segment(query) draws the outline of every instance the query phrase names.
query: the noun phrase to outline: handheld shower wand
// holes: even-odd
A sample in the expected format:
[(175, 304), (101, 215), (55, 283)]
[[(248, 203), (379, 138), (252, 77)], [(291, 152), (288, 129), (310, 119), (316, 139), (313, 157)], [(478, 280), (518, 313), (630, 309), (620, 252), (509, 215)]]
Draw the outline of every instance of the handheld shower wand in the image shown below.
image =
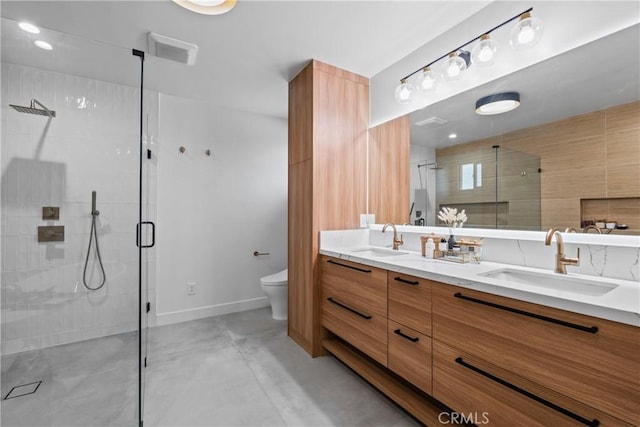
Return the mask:
[(96, 216), (99, 215), (99, 212), (96, 208), (97, 192), (96, 191), (92, 191), (92, 205), (91, 214), (92, 216)]
[[(93, 291), (98, 290), (103, 287), (106, 281), (106, 276), (99, 248), (97, 231), (96, 220), (100, 213), (96, 208), (97, 192), (92, 190), (92, 204), (91, 213), (92, 219), (89, 243), (83, 272), (83, 283), (86, 288)], [(98, 262), (102, 275), (102, 280), (99, 286), (93, 288), (88, 285), (86, 276), (91, 246), (95, 236), (95, 245)]]

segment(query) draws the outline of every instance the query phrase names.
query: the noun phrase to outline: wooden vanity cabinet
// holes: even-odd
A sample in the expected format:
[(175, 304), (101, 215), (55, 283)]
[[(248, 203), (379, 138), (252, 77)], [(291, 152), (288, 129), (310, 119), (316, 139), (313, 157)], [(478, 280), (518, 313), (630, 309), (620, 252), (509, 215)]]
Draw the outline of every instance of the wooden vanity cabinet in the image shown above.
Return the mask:
[[(466, 372), (469, 381), (474, 381), (478, 374), (469, 369), (462, 370), (450, 360), (436, 354), (439, 347), (442, 354), (448, 354), (438, 342), (502, 369), (528, 381), (631, 424), (640, 425), (640, 328), (592, 317), (453, 286), (445, 285), (432, 287), (433, 307), (433, 334), (436, 357), (434, 377), (434, 397), (461, 410), (468, 410), (461, 402), (451, 400), (451, 393), (446, 391), (448, 376), (457, 377), (460, 372)], [(513, 394), (507, 387), (502, 387), (506, 403)]]
[(431, 394), (432, 390), (432, 341), (430, 337), (389, 319), (388, 324), (388, 368), (408, 381), (426, 393)]
[(322, 316), (322, 326), (351, 344), (384, 366), (387, 366), (387, 271), (331, 257), (321, 256)]
[[(429, 425), (443, 423), (439, 416), (446, 405), (461, 414), (473, 414), (475, 423), (502, 426), (568, 426), (583, 425), (616, 426), (640, 426), (640, 328), (606, 320), (432, 281), (330, 257), (322, 256), (321, 260), (322, 306), (322, 325), (344, 341), (328, 340), (323, 345), (383, 391), (407, 410)], [(352, 346), (366, 354), (358, 357), (348, 347)], [(384, 367), (375, 368), (373, 360)]]
[(449, 346), (434, 339), (433, 344), (433, 397), (459, 412), (472, 415), (477, 424), (485, 424), (491, 426), (524, 426), (555, 427), (588, 425), (606, 427), (621, 427), (630, 425), (603, 412), (540, 385), (464, 351)]
[(397, 322), (413, 329), (425, 335), (431, 336), (431, 281), (390, 271), (388, 273), (388, 290), (389, 294), (388, 309), (388, 317)]
[(393, 371), (423, 391), (430, 394), (432, 389), (431, 366), (431, 284), (429, 280), (390, 271), (387, 278), (388, 288), (388, 315), (389, 319), (388, 342), (388, 367)]

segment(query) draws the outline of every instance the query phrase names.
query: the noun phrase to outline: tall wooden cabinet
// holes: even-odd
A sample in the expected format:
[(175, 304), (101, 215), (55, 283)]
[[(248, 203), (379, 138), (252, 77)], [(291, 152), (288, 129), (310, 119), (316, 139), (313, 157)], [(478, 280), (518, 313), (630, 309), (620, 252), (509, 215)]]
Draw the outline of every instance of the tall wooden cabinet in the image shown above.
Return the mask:
[(369, 138), (369, 213), (375, 214), (376, 223), (388, 223), (403, 224), (410, 220), (410, 128), (408, 115), (384, 123), (370, 129)]
[(321, 342), (322, 330), (320, 319), (321, 308), (318, 258), (320, 230), (359, 228), (359, 215), (367, 212), (366, 195), (367, 134), (369, 122), (369, 82), (366, 78), (320, 62), (313, 59), (289, 84), (288, 207), (288, 335), (314, 357), (323, 353)]

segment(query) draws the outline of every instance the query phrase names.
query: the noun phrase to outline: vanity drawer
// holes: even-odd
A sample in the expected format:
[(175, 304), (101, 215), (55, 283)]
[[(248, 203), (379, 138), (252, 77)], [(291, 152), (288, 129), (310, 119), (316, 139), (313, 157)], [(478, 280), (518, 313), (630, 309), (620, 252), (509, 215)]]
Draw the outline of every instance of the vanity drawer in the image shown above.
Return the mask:
[(433, 396), (457, 412), (470, 416), (479, 425), (485, 424), (491, 426), (578, 426), (583, 425), (620, 426), (629, 425), (602, 412), (539, 385), (465, 352), (453, 348), (433, 339)]
[(388, 276), (389, 302), (388, 318), (403, 325), (411, 328), (423, 334), (431, 336), (431, 282), (428, 280), (389, 271)]
[(321, 261), (321, 276), (323, 300), (329, 297), (334, 297), (342, 302), (368, 313), (376, 313), (387, 318), (387, 271), (373, 267), (334, 258), (322, 256)]
[(387, 321), (386, 317), (354, 305), (348, 304), (338, 298), (325, 295), (322, 302), (322, 325), (326, 328), (371, 357), (382, 365), (387, 366)]
[(431, 394), (431, 367), (432, 363), (431, 348), (431, 338), (419, 332), (390, 320), (388, 322), (388, 368), (407, 380), (426, 393)]
[(433, 286), (433, 338), (521, 376), (529, 380), (633, 424), (638, 424), (640, 416), (640, 328), (592, 317), (447, 285)]

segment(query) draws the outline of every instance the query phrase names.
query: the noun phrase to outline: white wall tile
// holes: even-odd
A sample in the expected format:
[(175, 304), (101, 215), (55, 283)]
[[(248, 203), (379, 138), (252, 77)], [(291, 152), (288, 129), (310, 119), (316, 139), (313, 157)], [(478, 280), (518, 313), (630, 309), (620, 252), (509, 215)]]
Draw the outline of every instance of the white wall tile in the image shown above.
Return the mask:
[[(2, 94), (8, 103), (27, 105), (33, 97), (58, 113), (55, 119), (19, 113), (7, 107), (2, 107), (2, 167), (2, 213), (1, 217), (2, 259), (2, 353), (7, 354), (31, 348), (44, 347), (136, 329), (138, 312), (137, 275), (137, 250), (135, 246), (135, 225), (137, 221), (138, 113), (139, 89), (16, 65), (2, 63)], [(108, 279), (104, 289), (96, 292), (87, 291), (82, 284), (82, 275), (91, 224), (91, 190), (98, 190), (98, 208), (101, 212), (98, 222), (99, 239)], [(38, 243), (36, 237), (38, 225), (65, 225), (65, 243)], [(152, 137), (158, 134), (158, 93), (145, 90), (145, 112), (149, 114), (149, 128), (144, 131)], [(42, 221), (41, 206), (60, 206), (60, 221)], [(156, 180), (157, 162), (145, 165), (145, 178)], [(150, 217), (156, 217), (154, 204), (146, 209)], [(145, 255), (155, 265), (155, 250)], [(154, 194), (158, 185), (149, 182), (148, 186)], [(101, 278), (96, 274), (91, 282), (94, 286)], [(95, 262), (88, 270), (96, 270)], [(156, 194), (148, 196), (155, 202)]]

